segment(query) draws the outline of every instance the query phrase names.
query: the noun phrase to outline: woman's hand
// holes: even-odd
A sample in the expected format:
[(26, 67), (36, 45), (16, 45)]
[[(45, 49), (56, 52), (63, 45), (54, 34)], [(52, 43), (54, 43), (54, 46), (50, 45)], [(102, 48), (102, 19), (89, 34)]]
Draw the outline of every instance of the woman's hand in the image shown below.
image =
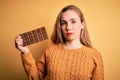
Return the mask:
[(28, 47), (27, 46), (23, 46), (23, 40), (21, 36), (17, 36), (16, 38), (15, 36), (15, 47), (23, 53), (28, 53), (30, 51)]

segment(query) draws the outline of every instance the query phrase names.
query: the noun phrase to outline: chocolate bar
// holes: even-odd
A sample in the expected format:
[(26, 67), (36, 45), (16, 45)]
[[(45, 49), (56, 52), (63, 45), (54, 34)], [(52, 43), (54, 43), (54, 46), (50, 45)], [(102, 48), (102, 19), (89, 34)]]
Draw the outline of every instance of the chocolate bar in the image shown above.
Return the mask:
[(23, 46), (26, 46), (34, 43), (48, 39), (48, 37), (45, 27), (43, 27), (30, 31), (20, 34), (21, 37), (22, 35), (23, 42)]

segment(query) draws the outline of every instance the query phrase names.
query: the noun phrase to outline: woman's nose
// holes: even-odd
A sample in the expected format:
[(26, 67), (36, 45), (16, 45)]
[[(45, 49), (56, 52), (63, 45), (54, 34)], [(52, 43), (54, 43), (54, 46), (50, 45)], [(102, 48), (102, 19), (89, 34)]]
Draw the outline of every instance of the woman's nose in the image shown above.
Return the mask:
[(67, 30), (71, 30), (72, 29), (72, 25), (69, 23), (68, 22), (67, 29)]

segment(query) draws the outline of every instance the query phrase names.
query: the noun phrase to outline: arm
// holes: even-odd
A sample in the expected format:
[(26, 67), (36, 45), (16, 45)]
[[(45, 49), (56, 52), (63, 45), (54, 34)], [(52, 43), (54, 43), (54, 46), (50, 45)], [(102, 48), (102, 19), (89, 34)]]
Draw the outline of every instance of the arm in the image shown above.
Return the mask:
[[(23, 46), (23, 38), (22, 40), (21, 36), (17, 36), (15, 39), (15, 45), (18, 50), (20, 50), (21, 53), (24, 53), (22, 54), (21, 55), (22, 60), (24, 68), (29, 78), (29, 80), (39, 80), (43, 79), (44, 72), (45, 71), (46, 72), (44, 69), (46, 68), (42, 65), (44, 64), (45, 66), (45, 56), (43, 56), (45, 55), (41, 56), (41, 58), (38, 63), (37, 65), (36, 63), (30, 52), (29, 48), (27, 46)], [(42, 70), (43, 72), (41, 72)]]
[(96, 53), (97, 55), (95, 57), (95, 68), (92, 75), (93, 75), (92, 80), (104, 80), (104, 76), (103, 63), (102, 57), (100, 53)]
[(30, 52), (26, 54), (22, 54), (21, 57), (22, 61), (25, 71), (27, 74), (29, 78), (29, 80), (39, 80), (38, 70), (34, 59), (33, 58)]
[(23, 64), (25, 71), (27, 74), (29, 78), (29, 80), (43, 80), (45, 76), (46, 72), (45, 61), (44, 54), (42, 55), (38, 63), (36, 65), (36, 63), (30, 52), (26, 54), (22, 54), (21, 56)]

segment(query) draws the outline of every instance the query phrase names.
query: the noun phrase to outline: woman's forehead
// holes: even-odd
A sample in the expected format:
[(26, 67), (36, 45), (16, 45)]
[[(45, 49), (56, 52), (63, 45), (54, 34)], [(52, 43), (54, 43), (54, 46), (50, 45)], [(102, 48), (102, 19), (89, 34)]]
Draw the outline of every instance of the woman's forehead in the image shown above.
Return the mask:
[(61, 19), (62, 20), (70, 19), (71, 20), (78, 18), (79, 18), (79, 16), (77, 12), (73, 10), (68, 10), (62, 14)]

